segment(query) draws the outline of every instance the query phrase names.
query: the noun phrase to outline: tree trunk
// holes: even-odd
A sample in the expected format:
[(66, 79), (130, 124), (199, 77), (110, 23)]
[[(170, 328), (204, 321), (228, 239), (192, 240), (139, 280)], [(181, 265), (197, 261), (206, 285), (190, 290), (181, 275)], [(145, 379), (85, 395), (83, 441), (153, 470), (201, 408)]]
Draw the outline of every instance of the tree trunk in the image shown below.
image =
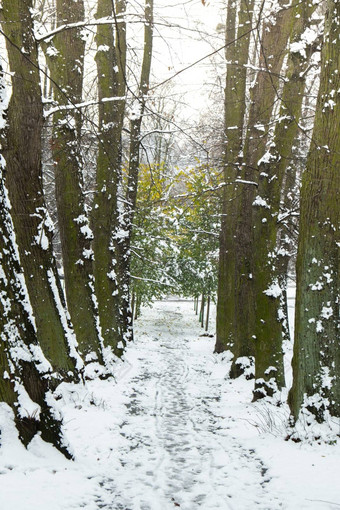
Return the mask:
[(137, 291), (136, 296), (136, 303), (135, 307), (134, 320), (137, 320), (140, 315), (141, 309), (141, 296)]
[(47, 212), (43, 194), (41, 168), (41, 135), (43, 116), (37, 51), (37, 47), (33, 36), (33, 24), (31, 13), (33, 6), (31, 0), (3, 0), (1, 14), (6, 42), (10, 69), (12, 73), (12, 94), (8, 111), (8, 124), (5, 135), (4, 154), (6, 160), (7, 182), (12, 208), (12, 215), (27, 285), (36, 321), (38, 340), (46, 356), (51, 363), (54, 370), (68, 377), (75, 372), (75, 364), (79, 368), (83, 365), (75, 350), (74, 337), (68, 327), (61, 289), (55, 261), (52, 251), (52, 225)]
[(131, 301), (131, 311), (132, 325), (133, 327), (133, 322), (134, 318), (136, 303), (136, 295), (134, 291), (133, 290)]
[(202, 328), (204, 325), (204, 319), (205, 301), (205, 296), (203, 292), (201, 300), (201, 305), (199, 317), (199, 321)]
[[(115, 47), (113, 26), (109, 24), (100, 24), (97, 28), (97, 51), (96, 58), (98, 77), (99, 120), (100, 131), (98, 137), (99, 142), (97, 162), (96, 183), (96, 192), (93, 205), (92, 223), (94, 236), (93, 246), (94, 258), (95, 291), (98, 301), (100, 323), (105, 346), (110, 346), (116, 355), (122, 356), (122, 334), (120, 320), (119, 288), (117, 278), (117, 259), (119, 259), (115, 246), (116, 242), (112, 239), (113, 233), (118, 232), (118, 205), (117, 198), (121, 175), (121, 140), (125, 102), (125, 30), (120, 20)], [(113, 16), (113, 0), (98, 0), (97, 18)], [(111, 102), (102, 100), (111, 97), (122, 98)], [(125, 2), (121, 1), (117, 3), (123, 11)]]
[[(82, 115), (79, 110), (73, 106), (82, 102), (83, 78), (83, 70), (85, 43), (81, 29), (75, 28), (71, 30), (65, 30), (54, 36), (53, 42), (46, 45), (49, 51), (45, 51), (48, 60), (54, 87), (54, 99), (61, 109), (53, 115), (52, 156), (54, 163), (57, 210), (62, 252), (67, 303), (76, 335), (80, 351), (86, 361), (102, 360), (101, 346), (97, 329), (96, 310), (94, 304), (95, 300), (91, 290), (93, 286), (92, 250), (91, 243), (93, 236), (90, 228), (84, 201), (81, 144)], [(57, 26), (84, 21), (84, 0), (56, 0)], [(62, 109), (64, 106), (70, 106), (70, 110)]]
[[(51, 375), (43, 371), (50, 367), (38, 344), (35, 330), (33, 326), (34, 320), (27, 312), (28, 299), (27, 292), (23, 284), (23, 274), (19, 264), (17, 248), (12, 243), (4, 240), (14, 239), (12, 223), (7, 205), (7, 193), (5, 189), (1, 168), (0, 173), (0, 268), (2, 276), (0, 280), (0, 333), (1, 337), (0, 348), (0, 370), (2, 375), (0, 379), (0, 401), (7, 403), (13, 410), (20, 439), (26, 446), (36, 433), (40, 432), (42, 439), (53, 444), (65, 455), (70, 459), (70, 455), (63, 443), (61, 428), (61, 422), (55, 417), (54, 412), (47, 400), (46, 395), (49, 385), (53, 388), (55, 382), (51, 380)], [(27, 409), (21, 407), (17, 397), (26, 391), (32, 402), (32, 406), (39, 411), (36, 415), (29, 415)], [(37, 366), (42, 367), (39, 371)]]
[(197, 295), (194, 299), (194, 305), (195, 315), (198, 315), (198, 303), (199, 299)]
[[(247, 327), (247, 321), (243, 320), (242, 324), (238, 324), (238, 295), (240, 291), (236, 271), (236, 252), (235, 229), (237, 220), (235, 216), (236, 211), (235, 206), (239, 191), (234, 184), (238, 173), (238, 167), (242, 144), (242, 138), (246, 108), (246, 84), (247, 72), (246, 65), (248, 61), (250, 41), (250, 35), (249, 31), (252, 23), (254, 2), (241, 1), (238, 14), (239, 20), (238, 28), (236, 29), (237, 10), (236, 3), (230, 0), (228, 4), (226, 32), (226, 53), (227, 69), (225, 93), (225, 113), (224, 124), (225, 128), (224, 153), (224, 180), (226, 185), (223, 192), (223, 200), (220, 243), (216, 333), (216, 341), (215, 352), (221, 352), (231, 349), (235, 360), (240, 356), (249, 356), (253, 353), (252, 343), (248, 341), (248, 333), (243, 334), (239, 330)], [(237, 340), (240, 333), (242, 337), (242, 342)], [(251, 313), (251, 310), (245, 310), (245, 314)], [(232, 377), (237, 375), (233, 370)]]
[(121, 323), (124, 342), (130, 341), (133, 337), (131, 313), (129, 304), (130, 286), (130, 267), (131, 255), (130, 248), (137, 198), (138, 183), (140, 159), (140, 141), (141, 129), (146, 99), (148, 93), (150, 78), (152, 56), (153, 36), (153, 0), (146, 0), (145, 7), (144, 48), (139, 86), (138, 97), (135, 98), (134, 112), (131, 116), (130, 125), (130, 143), (129, 156), (128, 179), (126, 197), (126, 206), (123, 216), (121, 217), (120, 230), (124, 231), (125, 235), (117, 239), (119, 259), (118, 274), (120, 291)]
[(289, 276), (289, 263), (296, 250), (297, 238), (296, 230), (297, 232), (298, 220), (292, 213), (297, 206), (299, 194), (299, 187), (298, 180), (299, 170), (298, 166), (294, 160), (294, 154), (292, 154), (293, 158), (285, 172), (285, 176), (281, 194), (281, 210), (283, 215), (286, 215), (286, 218), (279, 221), (278, 248), (280, 256), (277, 260), (278, 277), (279, 285), (282, 291), (281, 302), (281, 310), (282, 308), (281, 320), (283, 332), (283, 340), (288, 341), (292, 340), (290, 335), (287, 292)]
[[(250, 92), (250, 100), (249, 117), (243, 152), (243, 162), (239, 176), (246, 182), (258, 182), (258, 162), (265, 152), (268, 139), (269, 125), (278, 98), (279, 80), (291, 27), (292, 9), (285, 9), (289, 3), (285, 0), (281, 0), (279, 4), (281, 8), (274, 16), (274, 21), (265, 21), (260, 39), (259, 69), (254, 86)], [(237, 323), (241, 326), (237, 338), (238, 343), (254, 344), (254, 339), (257, 321), (257, 313), (255, 308), (254, 277), (255, 270), (253, 257), (257, 248), (254, 244), (254, 229), (253, 206), (256, 195), (256, 186), (243, 184), (235, 207), (237, 211), (237, 218), (235, 230), (236, 278), (238, 286), (237, 301)], [(238, 362), (234, 357), (233, 365)], [(239, 372), (235, 367), (236, 374)]]
[(280, 256), (281, 262), (278, 269), (279, 275), (278, 280), (281, 291), (280, 305), (279, 309), (278, 318), (281, 324), (282, 330), (282, 341), (291, 341), (289, 316), (288, 299), (287, 291), (288, 283), (288, 270), (289, 256)]
[(208, 331), (209, 325), (209, 321), (210, 305), (210, 295), (208, 295), (207, 304), (206, 318), (205, 327), (205, 331)]
[[(280, 286), (280, 278), (282, 274), (281, 254), (279, 242), (279, 225), (278, 220), (280, 211), (282, 187), (289, 162), (292, 156), (292, 148), (298, 134), (305, 83), (305, 74), (310, 59), (299, 52), (295, 53), (290, 52), (288, 60), (286, 78), (282, 92), (282, 101), (279, 114), (280, 120), (276, 125), (271, 150), (267, 152), (265, 162), (259, 165), (260, 172), (257, 196), (253, 204), (254, 232), (254, 248), (253, 252), (254, 270), (254, 291), (256, 318), (254, 330), (255, 356), (255, 379), (254, 400), (273, 394), (284, 385), (284, 376), (282, 342), (283, 338), (281, 310), (282, 290)], [(284, 26), (281, 30), (286, 36), (287, 30), (290, 26), (292, 43), (300, 41), (301, 36), (307, 27), (314, 8), (309, 7), (306, 3), (300, 4), (282, 19)]]
[(320, 421), (327, 419), (327, 413), (340, 417), (340, 338), (339, 305), (340, 270), (339, 264), (340, 228), (340, 157), (339, 153), (340, 139), (340, 104), (339, 100), (340, 80), (339, 70), (340, 66), (340, 1), (328, 0), (324, 42), (321, 60), (321, 77), (313, 136), (306, 169), (302, 179), (300, 229), (297, 264), (297, 284), (294, 352), (293, 363), (293, 386), (289, 396), (289, 402), (293, 416), (298, 419), (301, 408), (309, 411)]
[[(46, 398), (47, 385), (51, 375), (45, 372), (52, 368), (43, 355), (37, 340), (33, 317), (29, 311), (30, 305), (22, 269), (20, 265), (19, 255), (11, 215), (11, 208), (5, 183), (4, 160), (0, 154), (0, 369), (1, 373), (0, 382), (0, 400), (6, 403), (12, 408), (21, 440), (26, 446), (35, 434), (39, 430), (43, 439), (53, 444), (68, 457), (70, 456), (67, 450), (62, 444), (60, 421), (53, 416), (53, 412)], [(28, 411), (20, 406), (18, 395), (26, 391), (32, 400), (33, 407), (41, 410), (36, 416), (28, 415)], [(2, 103), (4, 87), (3, 73), (0, 67), (0, 119), (1, 125), (5, 120), (3, 109), (7, 106)]]
[[(228, 116), (228, 103), (226, 99), (226, 132), (232, 131), (235, 142), (231, 145), (229, 139), (226, 146), (225, 159), (226, 168), (234, 168), (233, 173), (227, 172), (223, 206), (220, 251), (219, 284), (217, 312), (217, 336), (216, 351), (221, 352), (229, 347), (234, 355), (230, 376), (235, 378), (243, 372), (237, 358), (254, 355), (254, 341), (256, 322), (256, 315), (254, 303), (254, 271), (253, 204), (255, 199), (258, 176), (256, 171), (259, 159), (264, 155), (268, 139), (269, 125), (278, 96), (279, 79), (288, 39), (291, 29), (292, 9), (287, 9), (288, 4), (287, 0), (282, 0), (280, 4), (281, 8), (275, 15), (274, 21), (267, 21), (263, 27), (258, 68), (255, 84), (250, 90), (250, 102), (248, 123), (242, 152), (242, 133), (244, 129), (245, 111), (245, 80), (234, 104), (243, 103), (241, 114)], [(244, 51), (238, 58), (238, 62), (245, 66), (248, 61), (249, 46), (242, 38)], [(229, 70), (227, 76), (226, 98), (238, 88), (231, 85), (228, 79)], [(234, 62), (236, 54), (232, 54), (229, 58)], [(240, 182), (235, 185), (231, 185), (236, 179)], [(236, 16), (232, 11), (231, 21)], [(228, 9), (235, 9), (234, 3)], [(261, 25), (258, 20), (257, 31)], [(247, 12), (246, 5), (242, 11)], [(232, 159), (228, 165), (228, 157)]]

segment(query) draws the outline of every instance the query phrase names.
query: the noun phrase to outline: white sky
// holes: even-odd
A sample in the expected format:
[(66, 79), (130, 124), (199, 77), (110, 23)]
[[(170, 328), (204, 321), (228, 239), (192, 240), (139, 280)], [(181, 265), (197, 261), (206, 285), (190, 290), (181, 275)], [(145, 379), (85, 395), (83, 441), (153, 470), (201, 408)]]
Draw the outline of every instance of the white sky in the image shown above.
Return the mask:
[[(175, 0), (156, 0), (155, 8), (154, 50), (153, 73), (156, 82), (170, 77), (185, 67), (222, 46), (224, 41), (224, 35), (216, 31), (217, 24), (224, 23), (223, 0), (212, 1), (204, 6), (200, 0), (189, 0), (182, 2)], [(213, 68), (210, 58), (193, 67), (177, 76), (172, 82), (182, 101), (188, 103), (189, 108), (185, 108), (187, 115), (196, 117), (202, 110), (207, 101), (209, 86), (202, 90), (205, 83), (209, 84), (214, 81)], [(156, 23), (163, 20), (179, 26), (182, 28), (167, 28)], [(217, 60), (223, 62), (223, 50)]]

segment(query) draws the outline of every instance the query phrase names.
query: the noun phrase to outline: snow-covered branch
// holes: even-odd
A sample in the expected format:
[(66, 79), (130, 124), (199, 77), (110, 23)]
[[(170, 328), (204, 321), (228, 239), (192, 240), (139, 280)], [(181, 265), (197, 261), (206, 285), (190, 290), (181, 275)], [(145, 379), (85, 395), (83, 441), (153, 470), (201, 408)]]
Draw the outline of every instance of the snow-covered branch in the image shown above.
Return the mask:
[(149, 132), (144, 134), (140, 139), (141, 142), (144, 138), (153, 134), (166, 134), (170, 135), (175, 133), (178, 131), (172, 130), (174, 131), (168, 130), (162, 130), (154, 129), (156, 130), (149, 131)]
[(59, 26), (53, 30), (52, 30), (44, 34), (35, 33), (35, 38), (37, 42), (41, 42), (47, 40), (60, 33), (66, 30), (70, 30), (78, 28), (84, 28), (88, 26), (95, 26), (109, 24), (115, 24), (116, 20), (109, 17), (104, 17), (106, 18), (101, 18), (97, 20), (80, 21), (75, 23), (65, 24)]
[(126, 100), (126, 96), (118, 96), (116, 97), (112, 97), (104, 98), (100, 101), (89, 101), (76, 104), (72, 104), (64, 105), (57, 106), (48, 110), (44, 113), (45, 118), (49, 117), (51, 115), (60, 111), (69, 111), (76, 110), (90, 106), (102, 103), (119, 101), (123, 101)]
[(175, 287), (175, 286), (169, 283), (163, 282), (162, 281), (153, 279), (147, 278), (138, 277), (133, 275), (130, 275), (131, 278), (137, 280), (146, 281), (156, 283), (167, 286), (171, 287)]

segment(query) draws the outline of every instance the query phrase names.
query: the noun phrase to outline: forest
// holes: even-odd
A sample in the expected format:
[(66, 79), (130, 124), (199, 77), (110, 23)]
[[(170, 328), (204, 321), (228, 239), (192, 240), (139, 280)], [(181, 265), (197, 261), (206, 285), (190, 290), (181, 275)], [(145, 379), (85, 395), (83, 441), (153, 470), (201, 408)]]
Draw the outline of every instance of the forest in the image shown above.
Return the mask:
[[(340, 0), (220, 0), (214, 7), (221, 20), (209, 33), (193, 24), (188, 10), (179, 21), (167, 14), (168, 4), (151, 0), (142, 3), (126, 0), (1, 0), (0, 5), (0, 205), (0, 400), (11, 413), (21, 441), (27, 447), (37, 434), (71, 460), (74, 456), (64, 437), (64, 420), (58, 409), (59, 389), (65, 384), (83, 386), (90, 381), (110, 381), (114, 390), (116, 368), (122, 369), (145, 308), (174, 295), (190, 303), (203, 336), (212, 334), (216, 359), (230, 359), (229, 380), (251, 380), (250, 402), (271, 401), (274, 410), (288, 404), (284, 438), (301, 443), (299, 424), (307, 429), (319, 424), (336, 430), (333, 441), (339, 436), (340, 402), (340, 316), (339, 305), (340, 271)], [(164, 48), (174, 56), (181, 44), (188, 44), (192, 60), (181, 66), (167, 67)], [(197, 115), (190, 117), (183, 75), (195, 82), (200, 73), (200, 90), (190, 93)], [(286, 391), (284, 357), (288, 344), (292, 345), (292, 383)], [(296, 287), (295, 318), (289, 318), (288, 286)], [(187, 3), (205, 13), (214, 2), (193, 0)], [(204, 53), (191, 49), (204, 43)], [(318, 442), (319, 432), (308, 435)]]

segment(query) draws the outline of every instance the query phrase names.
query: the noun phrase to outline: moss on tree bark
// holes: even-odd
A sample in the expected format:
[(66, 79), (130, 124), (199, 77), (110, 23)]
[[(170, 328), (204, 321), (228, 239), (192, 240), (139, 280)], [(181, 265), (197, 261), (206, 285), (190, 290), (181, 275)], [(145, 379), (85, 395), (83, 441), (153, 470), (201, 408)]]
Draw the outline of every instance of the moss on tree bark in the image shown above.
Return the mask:
[(294, 418), (298, 418), (302, 407), (313, 413), (320, 422), (326, 419), (325, 410), (336, 416), (340, 416), (340, 331), (339, 310), (340, 264), (339, 252), (340, 244), (340, 133), (339, 129), (340, 121), (340, 1), (329, 0), (321, 62), (321, 75), (313, 137), (306, 168), (302, 178), (300, 227), (297, 263), (297, 284), (294, 355), (292, 364), (293, 368), (293, 386), (289, 396), (290, 407)]
[(31, 15), (32, 1), (14, 0), (3, 0), (0, 13), (7, 46), (10, 69), (13, 73), (12, 80), (12, 94), (8, 110), (8, 125), (3, 138), (4, 154), (6, 160), (7, 182), (12, 208), (12, 214), (27, 286), (36, 320), (38, 340), (46, 356), (55, 370), (69, 377), (75, 372), (75, 359), (70, 357), (70, 348), (60, 314), (65, 313), (62, 309), (63, 298), (58, 285), (59, 280), (52, 250), (52, 233), (43, 193), (41, 166), (41, 135), (43, 115), (37, 49), (33, 34), (33, 23)]
[[(55, 35), (50, 43), (45, 46), (49, 49), (46, 53), (53, 84), (54, 99), (60, 109), (53, 115), (53, 127), (51, 147), (54, 164), (57, 210), (62, 252), (67, 303), (80, 351), (85, 361), (102, 360), (101, 346), (96, 321), (97, 311), (94, 304), (93, 294), (92, 239), (83, 192), (83, 175), (81, 147), (82, 112), (74, 106), (82, 102), (85, 43), (81, 29), (65, 30)], [(83, 0), (72, 1), (64, 0), (57, 0), (56, 7), (57, 26), (84, 21), (84, 5)], [(72, 108), (68, 110), (62, 109), (64, 105)]]
[[(118, 189), (121, 177), (121, 141), (125, 103), (125, 65), (126, 53), (125, 32), (119, 21), (116, 33), (117, 39), (115, 43), (112, 25), (98, 25), (96, 38), (97, 42), (97, 51), (96, 58), (98, 77), (99, 120), (99, 141), (96, 176), (96, 192), (93, 205), (92, 222), (93, 234), (95, 290), (98, 301), (98, 309), (104, 344), (112, 347), (114, 353), (120, 357), (123, 351), (120, 343), (123, 339), (120, 318), (120, 304), (117, 271), (118, 256), (114, 234), (118, 232)], [(97, 18), (113, 16), (113, 4), (111, 0), (98, 0)], [(104, 102), (103, 98), (122, 98), (112, 102)], [(116, 5), (120, 9), (124, 9), (124, 1)]]
[[(228, 5), (226, 31), (226, 52), (227, 70), (225, 92), (225, 109), (224, 127), (225, 131), (224, 150), (224, 173), (225, 187), (223, 193), (223, 199), (220, 244), (217, 310), (216, 352), (231, 350), (234, 355), (234, 361), (243, 356), (251, 356), (253, 352), (252, 344), (248, 341), (247, 326), (248, 322), (240, 319), (241, 315), (248, 316), (251, 311), (238, 307), (241, 299), (237, 265), (236, 227), (237, 223), (237, 212), (236, 203), (238, 199), (239, 190), (234, 181), (238, 175), (238, 167), (242, 145), (242, 137), (246, 107), (246, 82), (247, 74), (246, 65), (248, 61), (254, 3), (242, 1), (237, 14), (236, 3), (229, 1)], [(241, 372), (237, 364), (233, 363), (230, 377), (237, 377)], [(236, 27), (237, 16), (240, 24)]]
[[(254, 232), (254, 250), (253, 254), (254, 272), (254, 295), (256, 319), (254, 331), (255, 359), (255, 379), (254, 400), (273, 393), (284, 385), (284, 376), (282, 343), (283, 339), (282, 320), (280, 315), (282, 295), (283, 290), (280, 286), (282, 268), (279, 241), (279, 217), (283, 183), (287, 167), (292, 156), (292, 150), (294, 142), (298, 134), (305, 83), (305, 72), (309, 63), (308, 55), (312, 51), (308, 49), (306, 55), (291, 52), (288, 57), (286, 77), (281, 94), (281, 104), (279, 114), (280, 121), (276, 124), (270, 151), (269, 161), (260, 165), (260, 173), (257, 193), (260, 200), (255, 201), (253, 208)], [(293, 15), (290, 19), (291, 34), (290, 38), (291, 42), (299, 41), (309, 22), (314, 8), (306, 4), (299, 3), (293, 11)]]

